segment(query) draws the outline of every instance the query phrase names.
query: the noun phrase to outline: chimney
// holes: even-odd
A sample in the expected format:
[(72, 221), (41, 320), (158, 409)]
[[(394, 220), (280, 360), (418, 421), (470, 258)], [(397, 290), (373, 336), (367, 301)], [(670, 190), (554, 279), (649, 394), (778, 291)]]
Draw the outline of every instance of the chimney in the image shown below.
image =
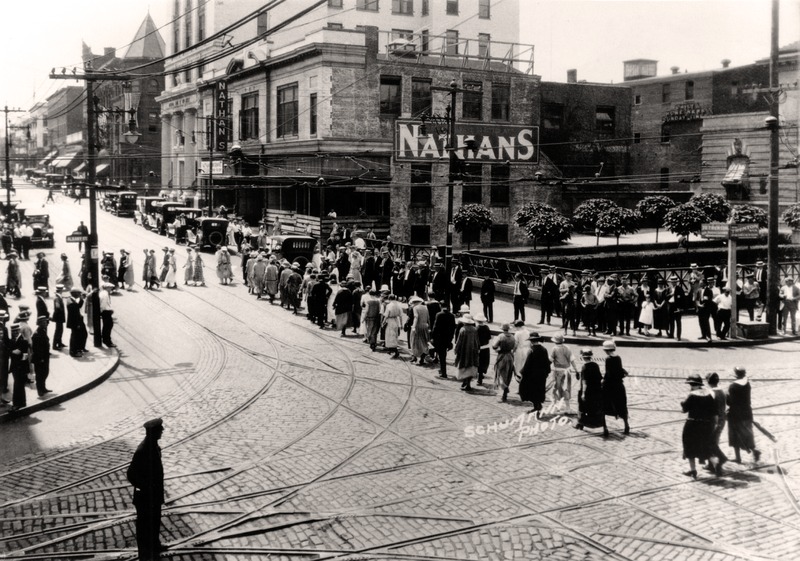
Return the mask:
[(672, 66), (671, 68), (670, 66), (671, 73), (674, 75), (678, 74), (679, 70), (679, 67), (677, 66)]
[(731, 60), (729, 59), (723, 59), (721, 62), (723, 68), (728, 68), (731, 62)]
[(577, 83), (577, 69), (568, 69), (567, 72), (567, 83)]
[(104, 55), (105, 57), (114, 58), (115, 56), (115, 48), (111, 47), (105, 47), (104, 50)]

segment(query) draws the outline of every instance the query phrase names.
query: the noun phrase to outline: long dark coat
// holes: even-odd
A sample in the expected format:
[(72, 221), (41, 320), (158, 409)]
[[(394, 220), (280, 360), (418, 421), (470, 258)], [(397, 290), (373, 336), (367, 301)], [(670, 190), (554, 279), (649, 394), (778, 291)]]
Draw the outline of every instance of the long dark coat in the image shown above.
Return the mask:
[(628, 417), (627, 398), (626, 390), (623, 381), (626, 373), (622, 366), (622, 362), (620, 356), (608, 356), (605, 362), (605, 374), (602, 385), (603, 403), (606, 416), (613, 416), (625, 419)]
[(526, 358), (525, 362), (519, 373), (521, 377), (519, 385), (519, 393), (522, 401), (529, 401), (539, 405), (545, 401), (546, 391), (546, 384), (548, 376), (551, 370), (551, 363), (546, 349), (541, 344), (535, 344)]

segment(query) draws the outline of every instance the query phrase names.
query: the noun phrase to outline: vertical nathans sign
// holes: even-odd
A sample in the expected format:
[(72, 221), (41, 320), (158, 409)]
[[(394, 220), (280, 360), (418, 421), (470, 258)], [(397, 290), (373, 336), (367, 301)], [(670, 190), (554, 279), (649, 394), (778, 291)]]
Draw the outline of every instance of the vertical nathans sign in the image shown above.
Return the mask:
[[(456, 156), (465, 161), (488, 162), (509, 162), (517, 164), (537, 164), (539, 159), (539, 128), (534, 126), (506, 125), (491, 123), (457, 122), (456, 127)], [(430, 132), (431, 126), (427, 126), (428, 132), (422, 135), (420, 121), (407, 121), (397, 120), (394, 141), (395, 161), (423, 161), (449, 158), (447, 147), (449, 135)]]
[(216, 150), (222, 152), (228, 152), (228, 130), (230, 119), (230, 115), (228, 115), (228, 92), (227, 83), (223, 82), (218, 82), (215, 87), (215, 100), (216, 130)]

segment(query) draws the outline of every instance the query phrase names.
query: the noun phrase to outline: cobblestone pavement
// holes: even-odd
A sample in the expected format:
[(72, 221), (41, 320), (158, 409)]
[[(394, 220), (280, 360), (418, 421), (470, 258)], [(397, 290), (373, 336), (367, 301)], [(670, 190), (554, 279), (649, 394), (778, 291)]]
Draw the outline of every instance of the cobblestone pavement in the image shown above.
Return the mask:
[[(162, 443), (167, 493), (162, 532), (170, 560), (245, 560), (369, 559), (380, 560), (752, 560), (797, 558), (800, 551), (800, 434), (800, 377), (796, 371), (797, 342), (738, 352), (699, 350), (625, 350), (621, 355), (631, 375), (627, 381), (633, 433), (623, 436), (620, 422), (610, 420), (611, 436), (605, 440), (597, 431), (576, 432), (569, 417), (547, 416), (541, 424), (519, 417), (530, 408), (513, 399), (503, 405), (487, 386), (469, 395), (459, 391), (457, 381), (436, 379), (434, 370), (372, 352), (355, 336), (341, 339), (336, 331), (321, 330), (275, 305), (255, 301), (241, 285), (218, 286), (205, 255), (208, 287), (131, 293), (113, 301), (122, 320), (118, 336), (129, 343), (144, 336), (145, 317), (173, 326), (177, 336), (164, 345), (192, 349), (196, 360), (173, 373), (181, 388), (153, 395), (145, 408), (116, 418), (72, 444), (48, 448), (0, 465), (0, 553), (14, 559), (114, 559), (135, 557), (133, 506), (124, 471), (142, 434), (141, 420), (156, 414), (164, 417), (166, 430)], [(680, 445), (685, 375), (717, 369), (727, 379), (734, 360), (750, 369), (757, 419), (778, 438), (774, 445), (759, 433), (756, 439), (764, 453), (760, 463), (729, 464), (723, 478), (703, 474), (697, 482), (685, 477)], [(138, 230), (129, 221), (102, 216), (104, 224), (116, 225), (108, 244), (161, 248), (166, 240)], [(146, 364), (146, 349), (126, 348), (125, 370)]]

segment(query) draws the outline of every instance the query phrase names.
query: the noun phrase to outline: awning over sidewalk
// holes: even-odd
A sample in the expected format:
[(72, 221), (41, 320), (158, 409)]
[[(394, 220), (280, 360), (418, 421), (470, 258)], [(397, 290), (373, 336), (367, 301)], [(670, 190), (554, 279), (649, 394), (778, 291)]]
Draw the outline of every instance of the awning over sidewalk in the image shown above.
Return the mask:
[(70, 169), (74, 166), (76, 166), (78, 161), (80, 158), (81, 151), (79, 147), (68, 151), (54, 160), (50, 164), (57, 168), (61, 168)]
[(107, 175), (109, 174), (110, 169), (110, 165), (108, 164), (98, 164), (97, 166), (96, 164), (95, 174), (98, 176), (102, 174)]
[(58, 150), (54, 149), (47, 154), (42, 160), (40, 160), (37, 167), (43, 168), (49, 164), (58, 154)]

